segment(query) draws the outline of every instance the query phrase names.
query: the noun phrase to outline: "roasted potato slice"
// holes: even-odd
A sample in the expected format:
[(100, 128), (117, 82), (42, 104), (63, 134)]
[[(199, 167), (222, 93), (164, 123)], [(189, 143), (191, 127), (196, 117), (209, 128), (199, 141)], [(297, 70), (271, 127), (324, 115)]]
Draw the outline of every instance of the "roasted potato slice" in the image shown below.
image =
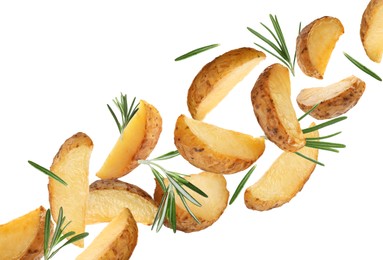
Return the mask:
[[(28, 213), (5, 224), (0, 225), (0, 259), (14, 260), (21, 259), (41, 259), (44, 254), (44, 237), (45, 219), (46, 209), (41, 206), (40, 207)], [(52, 234), (52, 229), (50, 231)]]
[(129, 208), (135, 219), (139, 223), (147, 225), (151, 225), (153, 221), (158, 208), (155, 202), (149, 194), (137, 186), (118, 180), (97, 180), (90, 185), (89, 201), (88, 202), (86, 216), (86, 223), (91, 224), (103, 222), (109, 222), (125, 208)]
[(379, 63), (381, 62), (383, 50), (383, 0), (371, 0), (367, 6), (363, 14), (361, 22), (360, 31), (360, 35), (363, 46), (368, 57), (373, 61)]
[[(244, 197), (246, 206), (250, 209), (262, 211), (281, 206), (291, 200), (303, 187), (306, 182), (310, 177), (316, 166), (315, 163), (301, 157), (294, 153), (288, 152), (283, 152), (274, 162), (262, 177), (254, 184), (246, 189)], [(298, 151), (300, 153), (315, 160), (318, 160), (318, 149), (304, 147)], [(318, 137), (318, 130), (305, 135), (307, 137)]]
[(102, 259), (106, 260), (113, 259), (129, 259), (131, 256), (136, 246), (138, 237), (138, 228), (135, 220), (129, 209), (125, 208), (111, 221), (82, 253), (76, 258), (77, 260)]
[(202, 120), (243, 78), (260, 62), (266, 58), (265, 54), (252, 48), (244, 47), (229, 51), (216, 58), (204, 66), (195, 77), (188, 91), (187, 100), (188, 107), (192, 117), (198, 120)]
[(249, 135), (225, 129), (219, 127), (186, 117), (185, 115), (180, 115), (177, 120), (174, 135), (175, 144), (180, 154), (193, 165), (203, 170), (215, 173), (230, 174), (244, 170), (254, 163), (263, 153), (265, 148), (265, 143), (263, 138), (255, 138)]
[[(207, 198), (200, 195), (186, 187), (184, 188), (203, 206), (199, 207), (191, 203), (187, 202), (191, 210), (201, 223), (199, 225), (187, 211), (180, 198), (176, 195), (176, 229), (188, 233), (203, 230), (215, 223), (223, 213), (226, 208), (228, 203), (229, 193), (226, 187), (226, 180), (223, 175), (207, 172), (203, 172), (198, 174), (192, 174), (185, 179), (196, 186), (209, 196)], [(161, 187), (157, 182), (154, 195), (154, 198), (157, 203), (160, 203), (163, 195), (163, 191)], [(165, 184), (168, 185), (168, 180), (165, 178)], [(167, 222), (165, 225), (169, 226)]]
[(251, 99), (255, 115), (260, 125), (268, 139), (276, 144), (280, 148), (286, 151), (294, 152), (296, 151), (305, 145), (305, 139), (303, 134), (291, 101), (291, 89), (289, 72), (287, 68), (280, 64), (273, 64), (263, 71), (257, 80), (251, 92)]
[(157, 144), (162, 128), (162, 119), (157, 109), (153, 106), (145, 101), (141, 100), (139, 104), (137, 112), (126, 127), (121, 135), (118, 139), (101, 168), (96, 175), (102, 179), (117, 179), (129, 173), (138, 166), (138, 160), (143, 160), (147, 158)]
[(339, 19), (329, 16), (325, 16), (315, 20), (302, 29), (297, 38), (296, 51), (297, 62), (303, 73), (304, 73), (308, 76), (319, 79), (323, 79), (324, 74), (334, 48), (339, 38), (344, 32), (344, 28)]
[(354, 76), (350, 76), (340, 81), (325, 87), (306, 88), (301, 90), (297, 97), (297, 102), (300, 108), (305, 112), (309, 111), (314, 105), (319, 104), (310, 114), (312, 116), (317, 119), (329, 119), (343, 114), (355, 106), (363, 94), (365, 89), (365, 82)]
[[(66, 230), (74, 231), (77, 234), (85, 232), (85, 222), (86, 206), (88, 201), (89, 189), (89, 166), (90, 158), (93, 148), (93, 142), (86, 134), (79, 132), (65, 141), (54, 158), (50, 170), (65, 181), (68, 185), (66, 186), (49, 177), (49, 182), (48, 186), (49, 192), (49, 199), (51, 211), (54, 220), (57, 222), (60, 207), (62, 207), (67, 221), (71, 221)], [(80, 247), (84, 246), (84, 240), (77, 240), (74, 244)]]

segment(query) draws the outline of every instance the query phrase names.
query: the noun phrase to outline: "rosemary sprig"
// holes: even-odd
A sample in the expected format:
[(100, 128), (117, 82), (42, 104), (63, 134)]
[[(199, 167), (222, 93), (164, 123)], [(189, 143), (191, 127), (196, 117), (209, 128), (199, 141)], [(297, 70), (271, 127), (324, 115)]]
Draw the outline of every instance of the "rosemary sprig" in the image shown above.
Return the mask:
[(64, 180), (49, 170), (32, 161), (28, 160), (28, 163), (34, 167), (35, 168), (39, 170), (43, 173), (47, 175), (53, 179), (57, 181), (66, 186), (68, 185)]
[[(66, 228), (71, 222), (69, 220), (66, 224), (65, 221), (66, 219), (63, 213), (63, 209), (64, 208), (60, 207), (56, 226), (54, 230), (52, 238), (50, 240), (50, 231), (51, 229), (50, 224), (51, 216), (50, 209), (48, 209), (45, 216), (44, 239), (44, 259), (46, 260), (50, 259), (54, 256), (64, 247), (68, 245), (84, 238), (89, 234), (86, 232), (76, 235), (74, 231), (72, 231), (65, 233), (64, 232)], [(61, 244), (58, 248), (54, 250), (54, 248), (58, 246), (62, 241), (70, 236), (67, 242)]]
[(138, 110), (138, 103), (136, 104), (135, 105), (136, 97), (134, 97), (129, 107), (127, 100), (127, 96), (125, 93), (125, 95), (121, 93), (120, 95), (120, 99), (117, 98), (113, 99), (114, 104), (115, 104), (120, 112), (121, 116), (121, 123), (118, 119), (116, 115), (110, 106), (108, 104), (107, 106), (115, 121), (119, 130), (120, 134), (121, 134), (130, 121), (137, 112)]
[(183, 60), (200, 53), (211, 49), (219, 46), (221, 44), (213, 44), (209, 45), (195, 49), (180, 56), (175, 59), (175, 61), (178, 61)]
[[(271, 21), (273, 26), (274, 32), (268, 27), (264, 23), (260, 23), (270, 34), (276, 43), (264, 36), (260, 33), (249, 27), (246, 28), (261, 40), (268, 45), (272, 49), (268, 49), (260, 44), (253, 43), (268, 53), (275, 57), (288, 67), (292, 74), (295, 75), (295, 71), (296, 51), (292, 60), (288, 50), (286, 42), (280, 25), (276, 15), (271, 15), (270, 13), (269, 17)], [(299, 24), (299, 33), (301, 29), (301, 24)]]
[(252, 174), (254, 170), (256, 167), (256, 165), (255, 165), (250, 168), (250, 169), (243, 178), (238, 185), (236, 189), (229, 202), (229, 206), (230, 205), (234, 202), (245, 185)]
[[(199, 222), (198, 218), (193, 213), (187, 203), (187, 200), (192, 203), (198, 206), (202, 206), (189, 192), (185, 190), (184, 186), (190, 189), (203, 197), (207, 197), (207, 194), (191, 183), (184, 178), (186, 175), (167, 170), (157, 163), (155, 162), (173, 158), (179, 155), (178, 151), (172, 151), (170, 152), (150, 160), (139, 160), (139, 164), (144, 164), (149, 166), (154, 176), (164, 193), (157, 212), (152, 227), (153, 230), (156, 225), (156, 232), (160, 231), (166, 219), (175, 234), (176, 230), (176, 210), (175, 195), (177, 194), (180, 198), (187, 211), (198, 224)], [(169, 179), (168, 186), (165, 182), (165, 178)]]
[(344, 53), (345, 57), (354, 64), (354, 65), (367, 74), (379, 81), (382, 81), (382, 78), (365, 66), (345, 52)]

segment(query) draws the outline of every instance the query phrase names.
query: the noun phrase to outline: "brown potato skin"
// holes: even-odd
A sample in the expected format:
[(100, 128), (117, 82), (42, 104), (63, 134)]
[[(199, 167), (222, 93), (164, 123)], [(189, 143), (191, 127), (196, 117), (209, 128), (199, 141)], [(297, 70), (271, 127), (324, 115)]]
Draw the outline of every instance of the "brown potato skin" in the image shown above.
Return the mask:
[(188, 91), (187, 100), (188, 108), (192, 118), (196, 119), (197, 109), (199, 105), (208, 94), (213, 90), (215, 85), (219, 81), (227, 75), (234, 69), (243, 64), (255, 58), (266, 57), (264, 53), (248, 47), (243, 47), (237, 49), (231, 50), (217, 57), (213, 60), (205, 65), (199, 72), (194, 79)]
[(266, 68), (261, 74), (257, 80), (251, 92), (251, 99), (253, 107), (254, 113), (256, 117), (259, 124), (265, 133), (269, 140), (276, 144), (280, 148), (286, 151), (294, 152), (296, 151), (305, 145), (305, 138), (301, 139), (290, 137), (282, 123), (274, 107), (275, 107), (274, 101), (272, 98), (268, 84), (269, 77), (272, 70), (274, 66), (282, 66), (278, 64), (273, 64)]
[(296, 41), (296, 46), (297, 62), (302, 71), (302, 72), (308, 76), (313, 77), (319, 79), (323, 79), (323, 75), (315, 68), (311, 61), (311, 60), (307, 46), (308, 46), (308, 43), (309, 35), (313, 27), (322, 20), (332, 18), (334, 18), (329, 16), (324, 16), (313, 21), (302, 29), (302, 30), (299, 34)]
[[(365, 89), (365, 82), (357, 78), (354, 79), (352, 87), (349, 88), (330, 99), (324, 100), (320, 102), (316, 109), (315, 109), (309, 114), (313, 117), (320, 120), (326, 119), (330, 119), (344, 114), (356, 105), (359, 100), (363, 94)], [(300, 108), (305, 112), (309, 111), (313, 106), (308, 106), (299, 101), (299, 97), (305, 90), (304, 88), (297, 97), (297, 103)]]
[(247, 168), (253, 164), (253, 161), (238, 158), (220, 154), (214, 151), (194, 135), (187, 125), (183, 119), (184, 115), (178, 117), (174, 133), (174, 138), (175, 144), (180, 154), (190, 163), (196, 167), (205, 171), (216, 173), (225, 174), (232, 174), (243, 170)]
[[(366, 34), (369, 29), (373, 19), (375, 12), (378, 8), (378, 6), (383, 5), (383, 1), (381, 0), (371, 0), (364, 11), (362, 17), (360, 29), (360, 36), (362, 43), (364, 43), (365, 42)], [(380, 59), (376, 59), (370, 56), (368, 52), (363, 44), (363, 46), (365, 50), (368, 57), (373, 61), (379, 63), (381, 62), (381, 56)]]

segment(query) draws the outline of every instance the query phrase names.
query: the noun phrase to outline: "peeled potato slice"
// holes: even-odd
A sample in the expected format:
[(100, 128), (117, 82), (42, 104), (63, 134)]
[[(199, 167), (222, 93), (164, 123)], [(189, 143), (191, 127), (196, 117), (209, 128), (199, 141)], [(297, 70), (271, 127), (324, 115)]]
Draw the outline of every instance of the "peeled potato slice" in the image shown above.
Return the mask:
[(188, 91), (187, 102), (191, 115), (194, 119), (201, 120), (237, 85), (258, 63), (265, 59), (265, 54), (252, 48), (245, 48), (235, 49), (225, 53), (204, 66), (194, 79)]
[[(294, 153), (287, 152), (283, 152), (274, 162), (264, 175), (254, 184), (246, 189), (244, 197), (246, 206), (250, 209), (262, 211), (281, 206), (291, 200), (303, 187), (306, 182), (310, 177), (316, 166), (315, 163), (301, 157)], [(318, 149), (305, 147), (297, 151), (300, 153), (315, 160), (318, 160)], [(307, 134), (306, 137), (318, 137), (318, 131)]]
[[(177, 222), (176, 229), (188, 233), (203, 230), (215, 223), (223, 213), (226, 208), (228, 203), (229, 193), (226, 187), (226, 179), (221, 175), (208, 172), (203, 172), (198, 174), (193, 174), (185, 178), (209, 196), (207, 198), (198, 194), (186, 187), (184, 188), (203, 206), (199, 207), (188, 201), (188, 205), (200, 222), (200, 225), (193, 219), (184, 206), (179, 196), (176, 196), (176, 220)], [(160, 203), (163, 195), (163, 191), (157, 182), (154, 195), (154, 200)], [(165, 184), (168, 185), (168, 180), (165, 178)], [(166, 222), (165, 225), (169, 226)]]
[(158, 208), (150, 195), (139, 187), (119, 180), (97, 180), (90, 185), (90, 192), (86, 215), (86, 224), (93, 224), (103, 222), (109, 222), (125, 208), (129, 208), (135, 219), (139, 223), (150, 225), (152, 224)]
[(326, 16), (315, 20), (302, 29), (297, 38), (297, 49), (296, 51), (298, 64), (302, 71), (304, 73), (308, 76), (320, 79), (323, 79), (324, 74), (333, 50), (339, 38), (344, 32), (344, 28), (341, 22), (337, 18)]
[(379, 63), (381, 62), (383, 50), (383, 0), (371, 0), (367, 6), (363, 14), (361, 24), (360, 31), (360, 35), (362, 43), (368, 57), (373, 61)]
[(305, 139), (303, 134), (291, 101), (291, 92), (289, 72), (287, 68), (279, 64), (273, 64), (264, 70), (264, 72), (260, 75), (251, 92), (251, 99), (255, 115), (260, 125), (268, 139), (276, 144), (280, 148), (284, 150), (294, 152), (296, 151), (305, 145)]
[(180, 115), (177, 120), (174, 135), (175, 144), (180, 154), (193, 165), (205, 171), (226, 174), (230, 174), (244, 170), (254, 163), (263, 153), (265, 148), (264, 138), (255, 138), (249, 135), (225, 129)]
[(365, 89), (365, 82), (354, 76), (350, 76), (340, 81), (325, 87), (319, 87), (302, 89), (297, 98), (297, 102), (299, 106), (303, 111), (308, 112), (314, 105), (319, 104), (310, 114), (312, 116), (317, 119), (329, 119), (343, 114), (355, 106), (363, 94)]
[[(67, 231), (73, 231), (77, 234), (85, 232), (85, 220), (86, 208), (89, 192), (89, 163), (91, 154), (93, 147), (93, 142), (85, 133), (77, 133), (65, 141), (63, 145), (61, 146), (52, 163), (50, 170), (64, 180), (68, 185), (66, 186), (49, 177), (49, 182), (48, 186), (49, 192), (49, 201), (53, 219), (57, 222), (58, 214), (61, 206), (67, 221), (71, 221), (67, 228)], [(84, 242), (83, 239), (73, 243), (80, 247), (84, 247)]]
[(39, 259), (43, 257), (44, 251), (44, 237), (45, 217), (46, 211), (44, 207), (40, 206), (40, 207), (28, 213), (5, 224), (0, 225), (0, 259), (16, 260), (19, 259)]
[(137, 113), (134, 116), (124, 130), (122, 134), (118, 139), (101, 168), (96, 175), (102, 179), (117, 179), (129, 173), (138, 166), (138, 160), (143, 160), (147, 158), (157, 144), (162, 128), (162, 119), (157, 109), (145, 101), (141, 100), (139, 104)]
[(138, 228), (135, 220), (129, 209), (125, 208), (110, 222), (92, 242), (76, 259), (78, 260), (101, 259), (129, 259), (131, 256), (136, 246), (138, 237)]

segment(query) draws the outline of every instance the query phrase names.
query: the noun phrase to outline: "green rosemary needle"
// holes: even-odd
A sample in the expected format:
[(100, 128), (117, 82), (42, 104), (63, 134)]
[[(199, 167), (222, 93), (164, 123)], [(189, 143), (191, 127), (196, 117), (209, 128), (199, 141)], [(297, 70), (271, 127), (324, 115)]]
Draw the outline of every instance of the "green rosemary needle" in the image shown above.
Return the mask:
[(47, 175), (53, 179), (57, 181), (66, 186), (67, 186), (67, 183), (61, 178), (49, 170), (32, 161), (29, 160), (28, 163), (43, 173)]
[(116, 115), (110, 106), (108, 104), (107, 106), (115, 121), (119, 130), (120, 134), (121, 134), (130, 121), (137, 112), (138, 110), (138, 104), (139, 103), (135, 104), (136, 98), (134, 97), (129, 107), (127, 100), (127, 96), (125, 93), (125, 95), (121, 93), (120, 95), (120, 99), (117, 98), (113, 99), (114, 104), (115, 104), (120, 112), (121, 116), (121, 123), (118, 119)]
[(362, 64), (351, 56), (345, 52), (344, 53), (345, 57), (354, 64), (354, 65), (367, 74), (379, 81), (382, 81), (382, 78), (376, 74), (376, 73), (372, 71), (364, 65)]
[(175, 59), (175, 61), (178, 61), (183, 60), (200, 53), (211, 49), (219, 46), (221, 44), (213, 44), (209, 45), (195, 49), (180, 56)]
[(230, 205), (234, 202), (245, 185), (252, 174), (254, 170), (256, 167), (256, 165), (255, 165), (250, 168), (250, 169), (243, 178), (240, 182), (231, 198), (229, 204)]

